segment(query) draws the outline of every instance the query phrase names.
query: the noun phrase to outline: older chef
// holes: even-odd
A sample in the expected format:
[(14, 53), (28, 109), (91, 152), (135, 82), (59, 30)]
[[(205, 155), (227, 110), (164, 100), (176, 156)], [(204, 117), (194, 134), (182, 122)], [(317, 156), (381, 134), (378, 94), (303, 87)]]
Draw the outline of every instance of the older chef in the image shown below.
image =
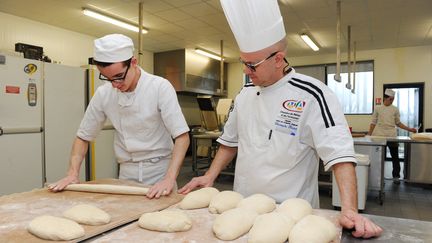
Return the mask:
[[(390, 137), (396, 137), (397, 135), (396, 127), (415, 133), (417, 131), (415, 128), (411, 128), (407, 126), (400, 121), (400, 114), (398, 108), (392, 105), (395, 95), (395, 91), (391, 89), (386, 89), (384, 95), (383, 106), (379, 106), (375, 108), (369, 130), (368, 135)], [(392, 165), (393, 167), (392, 172), (393, 180), (394, 184), (400, 184), (399, 177), (400, 179), (400, 165), (398, 151), (398, 142), (387, 142), (387, 147), (389, 148), (392, 159)]]
[(77, 133), (72, 149), (69, 169), (65, 178), (49, 186), (50, 191), (61, 191), (69, 184), (79, 182), (80, 165), (88, 149), (88, 142), (94, 140), (108, 118), (115, 128), (114, 147), (116, 157), (120, 165), (119, 178), (135, 180), (152, 186), (147, 194), (148, 198), (159, 197), (164, 194), (169, 194), (176, 186), (176, 179), (189, 144), (188, 127), (179, 105), (175, 91), (169, 81), (160, 77), (149, 74), (139, 67), (136, 59), (133, 55), (133, 42), (129, 37), (119, 34), (110, 34), (94, 41), (94, 63), (100, 72), (100, 79), (108, 81), (104, 85), (100, 86), (91, 100)]
[(223, 9), (240, 49), (240, 62), (244, 64), (244, 72), (252, 79), (252, 84), (246, 84), (237, 96), (222, 134), (218, 140), (220, 147), (210, 168), (204, 176), (194, 178), (178, 192), (187, 193), (196, 187), (211, 186), (222, 169), (237, 155), (234, 185), (234, 190), (246, 196), (256, 193), (263, 193), (273, 198), (279, 203), (288, 198), (298, 197), (308, 200), (315, 208), (319, 208), (318, 181), (319, 158), (322, 159), (326, 170), (332, 169), (335, 173), (342, 197), (342, 208), (340, 222), (345, 228), (355, 228), (354, 236), (367, 238), (379, 235), (382, 229), (366, 218), (357, 213), (356, 175), (354, 168), (356, 163), (352, 139), (344, 115), (336, 97), (325, 84), (315, 79), (295, 72), (285, 60), (286, 36), (283, 20), (276, 0), (263, 1), (259, 0), (221, 0)]

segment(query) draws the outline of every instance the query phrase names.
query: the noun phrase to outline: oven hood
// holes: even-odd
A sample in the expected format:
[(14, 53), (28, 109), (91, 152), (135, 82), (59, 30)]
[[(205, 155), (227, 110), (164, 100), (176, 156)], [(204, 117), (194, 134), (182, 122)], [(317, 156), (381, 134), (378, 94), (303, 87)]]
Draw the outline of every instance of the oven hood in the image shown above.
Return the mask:
[[(201, 55), (190, 49), (180, 49), (171, 51), (155, 53), (154, 56), (154, 74), (165, 78), (171, 82), (177, 92), (181, 92), (199, 94), (206, 94), (220, 96), (226, 96), (226, 89), (221, 90), (220, 67), (220, 61), (215, 60)], [(223, 87), (227, 87), (226, 83), (227, 77), (227, 63), (224, 63), (223, 76), (224, 83)]]

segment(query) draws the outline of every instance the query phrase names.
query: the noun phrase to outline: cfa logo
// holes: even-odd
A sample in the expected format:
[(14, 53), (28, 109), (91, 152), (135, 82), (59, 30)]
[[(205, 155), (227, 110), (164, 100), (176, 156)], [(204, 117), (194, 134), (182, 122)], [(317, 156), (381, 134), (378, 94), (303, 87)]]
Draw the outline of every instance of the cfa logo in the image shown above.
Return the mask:
[(24, 67), (24, 72), (31, 75), (32, 74), (36, 72), (37, 70), (37, 66), (34, 64), (29, 64)]
[(302, 112), (305, 105), (305, 101), (291, 100), (287, 100), (283, 102), (283, 107), (288, 110), (291, 111), (298, 112)]

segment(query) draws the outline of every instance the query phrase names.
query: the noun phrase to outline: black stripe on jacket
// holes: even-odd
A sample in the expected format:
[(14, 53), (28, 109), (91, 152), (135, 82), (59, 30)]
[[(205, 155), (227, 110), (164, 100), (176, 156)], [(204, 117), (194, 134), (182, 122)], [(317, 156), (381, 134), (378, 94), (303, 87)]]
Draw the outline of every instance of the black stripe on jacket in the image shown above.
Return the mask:
[(333, 119), (322, 91), (322, 90), (315, 85), (309, 82), (304, 81), (296, 78), (291, 79), (293, 80), (288, 81), (290, 84), (303, 90), (309, 93), (313, 96), (314, 96), (318, 103), (320, 108), (321, 112), (326, 128), (328, 128), (331, 126), (335, 126), (335, 123)]

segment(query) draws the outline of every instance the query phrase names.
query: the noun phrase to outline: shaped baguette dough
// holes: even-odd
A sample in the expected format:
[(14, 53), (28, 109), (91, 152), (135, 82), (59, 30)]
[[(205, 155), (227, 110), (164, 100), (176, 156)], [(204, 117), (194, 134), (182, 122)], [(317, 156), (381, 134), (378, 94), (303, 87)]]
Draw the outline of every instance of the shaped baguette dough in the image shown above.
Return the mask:
[(295, 224), (290, 233), (289, 238), (289, 243), (302, 243), (306, 242), (311, 243), (328, 243), (334, 240), (337, 235), (337, 230), (334, 224), (328, 220), (326, 218), (314, 215), (308, 215)]
[(109, 223), (111, 219), (110, 215), (108, 214), (104, 211), (94, 206), (86, 204), (81, 204), (73, 207), (63, 212), (63, 216), (76, 222), (81, 224), (92, 225), (101, 225)]
[(138, 222), (140, 227), (150, 230), (165, 232), (170, 232), (185, 231), (189, 230), (192, 226), (192, 220), (188, 217), (186, 213), (178, 209), (169, 209), (158, 212), (145, 213), (140, 217)]
[(40, 238), (48, 240), (72, 240), (81, 237), (85, 235), (84, 229), (77, 223), (71, 220), (63, 218), (45, 215), (37, 217), (31, 221), (27, 229), (31, 233)]
[(299, 198), (292, 198), (286, 200), (280, 205), (276, 211), (285, 213), (297, 222), (306, 216), (312, 214), (312, 208), (309, 202), (303, 199)]
[(253, 224), (255, 219), (259, 215), (255, 211), (245, 208), (235, 208), (227, 211), (217, 216), (215, 220), (212, 228), (214, 233), (216, 237), (222, 240), (233, 240), (245, 234), (249, 231)]
[(106, 184), (69, 184), (64, 190), (74, 191), (91, 192), (101, 193), (116, 194), (138, 195), (146, 195), (149, 189), (150, 188), (131, 186), (112, 185)]
[(192, 209), (203, 208), (208, 207), (210, 202), (213, 197), (214, 196), (219, 193), (219, 190), (215, 188), (211, 187), (207, 187), (188, 193), (183, 199), (180, 203), (179, 207), (182, 209)]
[(295, 221), (291, 218), (285, 214), (281, 213), (271, 212), (271, 213), (259, 215), (256, 219), (248, 235), (248, 243), (282, 243), (287, 241), (290, 232), (295, 223)]
[(422, 133), (415, 133), (411, 134), (411, 138), (414, 140), (426, 140), (424, 141), (432, 140), (432, 133), (429, 133), (426, 132)]
[(219, 214), (236, 207), (239, 202), (243, 199), (243, 197), (240, 193), (232, 191), (222, 191), (214, 196), (211, 200), (208, 208), (211, 213), (215, 214)]
[(272, 211), (276, 208), (276, 204), (275, 200), (263, 194), (254, 194), (244, 199), (243, 199), (238, 203), (237, 207), (243, 207), (254, 211), (260, 214), (268, 213)]

